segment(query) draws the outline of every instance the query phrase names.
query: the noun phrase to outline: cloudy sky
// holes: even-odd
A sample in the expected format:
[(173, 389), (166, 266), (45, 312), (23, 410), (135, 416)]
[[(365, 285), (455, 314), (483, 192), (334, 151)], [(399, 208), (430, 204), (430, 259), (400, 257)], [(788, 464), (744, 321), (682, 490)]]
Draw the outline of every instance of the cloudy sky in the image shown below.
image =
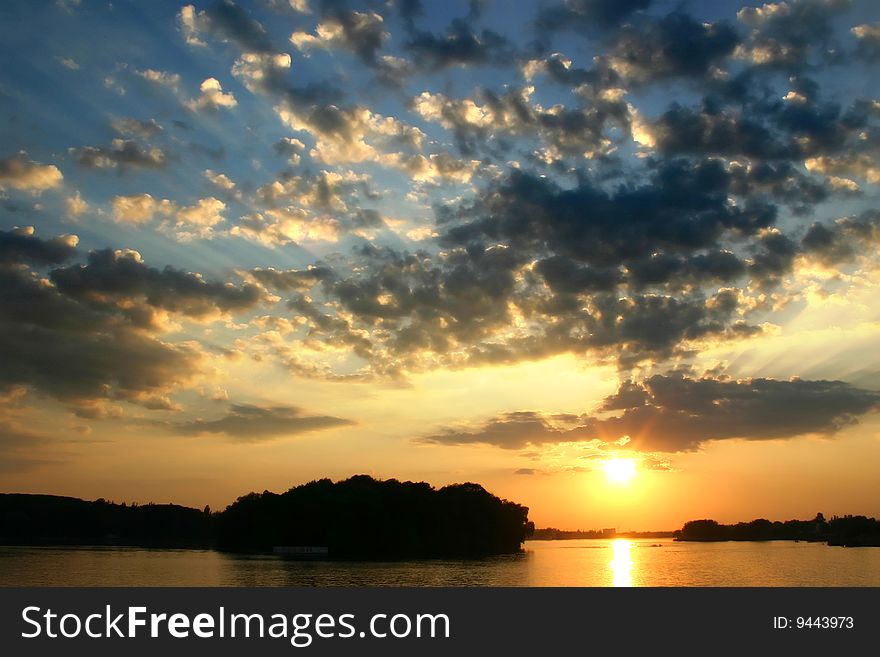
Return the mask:
[[(527, 506), (539, 526), (665, 529), (705, 515), (722, 520), (880, 512), (880, 282), (877, 249), (880, 238), (880, 5), (870, 0), (792, 0), (769, 4), (643, 0), (543, 0), (538, 2), (391, 0), (268, 0), (183, 3), (92, 0), (17, 0), (0, 8), (0, 489), (222, 507), (242, 493), (361, 473), (441, 484), (471, 480)], [(638, 473), (627, 486), (608, 481), (603, 466), (610, 459), (635, 459)]]

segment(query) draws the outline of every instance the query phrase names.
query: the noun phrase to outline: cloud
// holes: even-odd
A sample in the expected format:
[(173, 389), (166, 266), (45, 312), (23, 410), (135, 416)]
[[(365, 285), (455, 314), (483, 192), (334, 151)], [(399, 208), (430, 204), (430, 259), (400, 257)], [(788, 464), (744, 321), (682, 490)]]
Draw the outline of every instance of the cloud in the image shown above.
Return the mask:
[[(107, 249), (90, 253), (86, 263), (57, 266), (77, 256), (75, 235), (43, 239), (36, 237), (32, 228), (0, 233), (0, 380), (0, 392), (11, 388), (36, 390), (91, 413), (107, 400), (127, 401), (151, 409), (175, 409), (168, 395), (202, 374), (205, 357), (199, 344), (189, 341), (173, 344), (159, 339), (156, 334), (165, 330), (163, 316), (183, 316), (195, 321), (206, 321), (250, 310), (265, 299), (263, 287), (252, 283), (237, 284), (206, 279), (199, 275), (170, 267), (161, 270), (147, 265), (136, 251)], [(39, 267), (54, 266), (45, 277), (28, 266)]]
[(683, 11), (676, 11), (659, 18), (647, 18), (635, 24), (622, 28), (608, 56), (609, 65), (623, 78), (634, 83), (645, 83), (670, 78), (681, 77), (700, 78), (708, 74), (712, 67), (731, 55), (739, 42), (739, 37), (734, 27), (723, 21), (711, 23), (698, 21)]
[(484, 444), (510, 449), (554, 443), (599, 441), (645, 452), (679, 452), (696, 450), (708, 441), (734, 439), (756, 440), (787, 439), (810, 434), (831, 435), (856, 422), (859, 416), (880, 409), (880, 394), (839, 381), (778, 380), (761, 378), (737, 380), (721, 377), (694, 378), (682, 374), (654, 375), (640, 383), (624, 382), (617, 394), (606, 398), (599, 410), (613, 415), (549, 416), (535, 412), (507, 413), (470, 430), (451, 429), (423, 438), (427, 442), (451, 445)]
[(28, 386), (61, 400), (73, 403), (103, 398), (125, 400), (144, 405), (154, 405), (172, 389), (192, 379), (201, 369), (201, 352), (192, 344), (173, 345), (158, 340), (147, 332), (132, 327), (114, 307), (92, 308), (59, 292), (51, 282), (23, 269), (0, 268), (0, 359), (3, 363), (0, 373), (0, 385)]
[[(179, 240), (187, 240), (213, 237), (213, 227), (226, 220), (222, 213), (226, 210), (226, 203), (214, 197), (199, 199), (195, 205), (181, 207), (167, 199), (157, 199), (146, 193), (117, 197), (112, 198), (112, 209), (114, 221), (136, 225), (143, 225), (158, 217), (163, 217), (161, 228), (175, 234)], [(224, 176), (215, 183), (227, 191), (232, 188), (225, 187), (220, 183), (231, 182)]]
[(25, 263), (39, 265), (60, 264), (75, 256), (78, 239), (76, 235), (63, 235), (46, 240), (36, 237), (34, 226), (20, 228), (16, 227), (9, 231), (0, 231), (0, 267), (14, 264)]
[(335, 427), (352, 425), (353, 421), (330, 416), (312, 416), (304, 415), (301, 409), (290, 406), (263, 406), (240, 404), (231, 404), (226, 415), (214, 420), (206, 420), (198, 419), (190, 422), (170, 423), (165, 426), (170, 430), (182, 434), (199, 435), (213, 433), (244, 441), (255, 441), (297, 435), (302, 433)]
[(578, 432), (566, 427), (554, 425), (551, 420), (536, 412), (523, 411), (505, 414), (489, 421), (472, 431), (448, 429), (439, 434), (431, 435), (423, 439), (424, 442), (451, 445), (484, 444), (510, 449), (521, 449), (531, 445), (572, 441), (578, 440)]
[(820, 173), (830, 177), (841, 176), (860, 179), (872, 184), (880, 184), (880, 164), (874, 154), (864, 153), (859, 153), (854, 150), (837, 156), (820, 156), (807, 159), (804, 164), (809, 171)]
[(363, 201), (375, 202), (377, 195), (370, 187), (368, 176), (350, 171), (323, 170), (316, 174), (305, 172), (301, 175), (284, 174), (280, 178), (258, 188), (251, 204), (255, 212), (241, 216), (230, 230), (231, 234), (269, 245), (281, 245), (304, 242), (335, 242), (345, 235), (351, 233), (363, 234), (366, 229), (384, 229), (384, 224), (375, 210), (358, 206)]
[(75, 221), (82, 215), (89, 211), (90, 207), (88, 203), (83, 198), (78, 190), (73, 196), (69, 196), (65, 201), (66, 216)]
[[(811, 434), (831, 435), (856, 422), (857, 417), (880, 408), (880, 394), (839, 381), (779, 380), (761, 378), (737, 380), (707, 377), (697, 379), (682, 375), (655, 375), (640, 384), (647, 396), (644, 404), (629, 406), (617, 417), (594, 421), (597, 434), (605, 440), (615, 440), (625, 435), (630, 437), (633, 448), (651, 451), (684, 451), (694, 449), (706, 441), (738, 438), (752, 440), (781, 439)], [(605, 403), (608, 408), (623, 406), (613, 394)]]
[(404, 47), (411, 53), (417, 66), (427, 70), (437, 70), (457, 66), (468, 66), (489, 64), (505, 66), (512, 65), (516, 53), (512, 45), (506, 38), (491, 30), (485, 29), (478, 34), (473, 31), (466, 20), (455, 18), (442, 36), (423, 31), (416, 31)]
[[(642, 0), (549, 2), (502, 28), (478, 1), (461, 20), (422, 15), (422, 2), (314, 2), (315, 17), (293, 14), (306, 6), (275, 0), (257, 5), (224, 1), (184, 6), (177, 15), (182, 35), (206, 58), (221, 54), (235, 81), (201, 75), (202, 91), (191, 100), (178, 73), (120, 63), (111, 73), (150, 102), (128, 116), (107, 115), (115, 139), (69, 151), (85, 167), (162, 169), (179, 156), (165, 144), (184, 143), (173, 183), (143, 193), (126, 177), (112, 191), (88, 188), (96, 220), (111, 206), (113, 220), (142, 230), (152, 254), (166, 240), (214, 239), (251, 259), (231, 284), (285, 297), (278, 306), (296, 327), (276, 352), (290, 370), (331, 377), (345, 375), (403, 377), (409, 372), (516, 362), (564, 353), (625, 367), (687, 356), (725, 340), (746, 340), (777, 319), (772, 312), (804, 293), (802, 277), (832, 274), (811, 264), (859, 271), (875, 242), (874, 220), (859, 213), (871, 203), (876, 183), (880, 108), (874, 100), (826, 91), (835, 32), (857, 51), (873, 39), (873, 23), (829, 29), (845, 2), (782, 2), (744, 9), (735, 24)], [(112, 286), (63, 291), (46, 270), (57, 263), (16, 258), (42, 286), (95, 314), (98, 326), (123, 326), (149, 336), (169, 328), (168, 313), (206, 320), (225, 313), (215, 301), (180, 300), (176, 289), (152, 306), (146, 294)], [(236, 82), (256, 96), (223, 122), (253, 132), (240, 153), (243, 168), (204, 162), (236, 151), (235, 140), (196, 121), (187, 134), (168, 128), (174, 108), (221, 111), (242, 102)], [(74, 189), (43, 204), (2, 198), (9, 212), (61, 214)], [(452, 67), (496, 64), (512, 68), (468, 83)], [(282, 122), (271, 130), (247, 117), (260, 108)], [(114, 267), (132, 267), (133, 252), (113, 250)], [(368, 68), (360, 79), (339, 63), (355, 58)], [(786, 56), (775, 63), (753, 59), (761, 50)], [(851, 216), (834, 222), (835, 203), (846, 203)], [(289, 23), (288, 28), (260, 24), (263, 15)], [(196, 244), (192, 256), (202, 263), (208, 244)], [(82, 203), (69, 203), (70, 218), (86, 212)], [(380, 80), (399, 86), (392, 93), (374, 86)], [(304, 249), (313, 249), (317, 259), (307, 268)], [(864, 75), (860, 64), (845, 73)]]
[(405, 26), (410, 30), (414, 29), (414, 20), (424, 14), (424, 9), (421, 0), (398, 0), (395, 4), (399, 15)]
[(144, 147), (134, 140), (114, 138), (109, 147), (98, 147), (88, 146), (71, 150), (80, 165), (87, 168), (107, 169), (120, 167), (124, 169), (129, 168), (162, 169), (166, 164), (166, 155), (162, 150), (156, 147)]
[(834, 58), (833, 31), (832, 27), (835, 17), (850, 6), (850, 0), (792, 0), (765, 4), (759, 7), (744, 7), (737, 12), (738, 20), (752, 29), (749, 35), (736, 54), (756, 65), (794, 70), (799, 69), (810, 63), (813, 56), (826, 60)]
[(298, 291), (303, 292), (309, 290), (319, 282), (333, 276), (332, 270), (322, 266), (312, 266), (302, 270), (279, 270), (271, 268), (264, 269), (260, 268), (249, 270), (248, 274), (255, 280), (269, 288), (283, 292)]
[(855, 54), (858, 58), (870, 63), (874, 63), (880, 61), (880, 23), (872, 23), (870, 24), (863, 24), (856, 26), (851, 29), (851, 33), (857, 38), (857, 44)]
[(234, 76), (240, 79), (247, 89), (254, 93), (283, 93), (288, 90), (287, 75), (291, 66), (291, 56), (286, 53), (260, 53), (244, 52), (234, 63), (231, 71)]
[(149, 325), (150, 311), (145, 306), (195, 318), (200, 318), (220, 313), (236, 313), (251, 309), (264, 299), (259, 287), (249, 284), (237, 285), (219, 281), (207, 281), (200, 275), (169, 267), (161, 270), (147, 265), (136, 251), (103, 249), (89, 253), (87, 264), (56, 269), (51, 272), (50, 278), (58, 290), (67, 297), (97, 308), (113, 308), (130, 317), (133, 322), (146, 321)]
[(63, 181), (63, 176), (60, 170), (54, 165), (45, 165), (29, 160), (23, 152), (13, 156), (0, 159), (0, 189), (10, 189), (38, 193), (60, 186)]
[(226, 207), (224, 202), (214, 197), (199, 199), (195, 205), (180, 208), (169, 221), (175, 233), (179, 239), (186, 240), (197, 238), (210, 238), (213, 233), (213, 227), (226, 220), (222, 214)]
[(576, 29), (596, 30), (598, 28), (607, 28), (617, 26), (636, 12), (643, 11), (651, 5), (652, 0), (564, 0), (564, 2), (545, 7), (538, 14), (537, 23), (538, 27), (545, 30)]
[(521, 66), (523, 75), (527, 82), (532, 82), (538, 73), (544, 73), (554, 82), (582, 92), (588, 87), (596, 97), (604, 89), (613, 89), (620, 85), (620, 76), (612, 69), (605, 65), (601, 65), (588, 69), (574, 67), (570, 59), (559, 53), (553, 53), (548, 57), (541, 59), (531, 59)]
[(157, 200), (152, 195), (144, 193), (126, 196), (117, 196), (112, 199), (112, 206), (113, 218), (118, 222), (129, 223), (137, 225), (151, 221), (157, 213), (165, 215), (171, 214), (174, 210), (174, 204), (166, 199)]
[(116, 118), (111, 121), (111, 128), (120, 135), (130, 135), (144, 140), (148, 140), (163, 130), (162, 126), (154, 119), (142, 120), (131, 118)]
[[(871, 123), (873, 108), (867, 108), (861, 100), (845, 108), (834, 102), (827, 102), (795, 92), (797, 100), (754, 101), (738, 109), (720, 107), (717, 102), (708, 102), (698, 109), (684, 107), (674, 103), (650, 128), (658, 149), (666, 154), (715, 155), (730, 157), (744, 156), (753, 159), (775, 161), (788, 160), (799, 167), (806, 160), (807, 170), (840, 175), (868, 173), (860, 164), (860, 152), (873, 146), (862, 136)], [(833, 157), (840, 152), (847, 154), (841, 158)]]
[(178, 20), (187, 42), (194, 46), (204, 46), (203, 36), (207, 34), (220, 39), (233, 42), (242, 49), (249, 52), (270, 52), (272, 48), (271, 42), (265, 29), (259, 22), (249, 16), (245, 10), (229, 0), (225, 0), (213, 3), (208, 9), (199, 11), (192, 5), (184, 5), (178, 13)]
[(55, 59), (58, 63), (69, 70), (74, 71), (81, 69), (79, 65), (76, 61), (71, 58), (56, 56)]
[(186, 106), (193, 111), (206, 111), (213, 112), (222, 108), (231, 109), (237, 106), (237, 101), (234, 95), (230, 92), (223, 92), (221, 84), (216, 78), (207, 78), (200, 84), (200, 97), (187, 101)]
[(203, 173), (204, 177), (208, 180), (215, 186), (222, 190), (229, 192), (235, 189), (236, 186), (235, 182), (223, 173), (217, 173), (210, 169), (206, 169)]
[(537, 138), (561, 157), (566, 154), (592, 158), (612, 149), (613, 143), (607, 132), (612, 128), (621, 128), (628, 136), (630, 112), (627, 104), (615, 93), (600, 94), (583, 107), (569, 108), (560, 104), (547, 108), (530, 100), (533, 87), (510, 90), (500, 95), (486, 89), (481, 90), (479, 102), (472, 99), (452, 99), (441, 93), (424, 92), (412, 100), (412, 109), (425, 120), (438, 123), (452, 132), (459, 150), (467, 156), (483, 150), (489, 151), (506, 137)]
[(153, 84), (176, 91), (179, 87), (181, 80), (180, 74), (152, 69), (146, 69), (144, 70), (136, 70), (135, 74)]
[(312, 48), (343, 48), (355, 54), (364, 64), (375, 67), (378, 63), (376, 52), (381, 49), (384, 41), (390, 35), (385, 31), (383, 17), (373, 12), (349, 11), (335, 8), (316, 27), (314, 35), (301, 31), (293, 33), (290, 38), (291, 43), (300, 51), (308, 52)]
[(242, 216), (236, 225), (231, 228), (230, 233), (268, 246), (296, 244), (307, 242), (327, 242), (332, 243), (338, 241), (342, 233), (339, 221), (327, 215), (313, 217), (305, 210), (298, 208), (267, 209), (264, 213), (256, 213)]
[(880, 242), (880, 212), (872, 209), (858, 216), (840, 218), (829, 226), (819, 222), (812, 224), (803, 239), (801, 245), (804, 252), (817, 257), (824, 264), (828, 266), (837, 265), (874, 252)]
[(399, 166), (410, 175), (412, 179), (418, 182), (439, 180), (466, 183), (471, 180), (480, 163), (479, 160), (461, 160), (445, 152), (430, 154), (426, 156), (419, 154), (406, 158), (401, 159)]
[(513, 172), (451, 216), (441, 242), (450, 246), (465, 246), (486, 240), (499, 241), (519, 251), (539, 254), (546, 245), (551, 252), (599, 267), (618, 265), (630, 259), (648, 257), (660, 248), (672, 251), (688, 251), (717, 246), (719, 238), (728, 231), (751, 235), (772, 224), (776, 215), (772, 207), (755, 204), (751, 207), (731, 206), (727, 201), (730, 180), (722, 165), (713, 159), (695, 163), (674, 160), (662, 163), (649, 182), (639, 187), (623, 186), (610, 193), (586, 181), (566, 190), (549, 179), (520, 171)]
[(389, 156), (386, 161), (393, 163), (398, 161), (400, 151), (420, 149), (425, 136), (422, 131), (393, 117), (380, 115), (362, 106), (340, 107), (331, 104), (310, 107), (305, 112), (289, 107), (277, 107), (279, 118), (292, 129), (309, 132), (315, 139), (315, 146), (310, 152), (311, 157), (327, 164), (357, 163), (368, 160), (383, 161), (383, 156)]

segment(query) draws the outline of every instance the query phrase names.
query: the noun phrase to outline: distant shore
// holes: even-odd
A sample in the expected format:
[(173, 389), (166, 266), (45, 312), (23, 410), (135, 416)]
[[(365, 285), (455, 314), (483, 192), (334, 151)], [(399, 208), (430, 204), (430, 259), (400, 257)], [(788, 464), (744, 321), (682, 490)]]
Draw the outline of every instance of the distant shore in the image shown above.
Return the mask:
[(562, 530), (555, 528), (540, 528), (535, 530), (529, 540), (547, 540), (610, 539), (624, 538), (629, 539), (660, 539), (669, 538), (682, 542), (719, 542), (783, 540), (826, 543), (830, 546), (853, 547), (880, 547), (880, 521), (864, 516), (835, 516), (828, 520), (820, 513), (812, 520), (797, 520), (775, 521), (760, 519), (728, 525), (709, 519), (687, 521), (681, 529), (673, 531), (619, 532), (612, 528), (587, 530)]
[(653, 539), (672, 538), (676, 532), (672, 531), (618, 532), (614, 530), (561, 530), (554, 528), (537, 528), (528, 540), (573, 540), (618, 538), (637, 539)]
[(711, 519), (694, 520), (688, 522), (673, 535), (674, 540), (696, 542), (788, 540), (795, 541), (824, 542), (831, 546), (854, 547), (880, 547), (880, 521), (865, 516), (855, 515), (834, 516), (829, 520), (820, 513), (810, 520), (797, 520), (775, 521), (760, 519), (728, 525), (721, 524)]

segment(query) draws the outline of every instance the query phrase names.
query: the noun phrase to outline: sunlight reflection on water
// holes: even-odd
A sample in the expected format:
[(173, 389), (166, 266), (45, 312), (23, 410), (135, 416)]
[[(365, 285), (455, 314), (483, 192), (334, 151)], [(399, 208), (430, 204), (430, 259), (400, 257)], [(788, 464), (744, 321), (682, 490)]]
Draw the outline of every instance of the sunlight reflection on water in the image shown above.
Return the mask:
[(633, 561), (631, 553), (632, 547), (632, 543), (626, 539), (617, 539), (612, 542), (612, 558), (610, 562), (610, 566), (612, 573), (612, 585), (615, 587), (633, 587), (633, 582), (632, 574), (633, 566)]

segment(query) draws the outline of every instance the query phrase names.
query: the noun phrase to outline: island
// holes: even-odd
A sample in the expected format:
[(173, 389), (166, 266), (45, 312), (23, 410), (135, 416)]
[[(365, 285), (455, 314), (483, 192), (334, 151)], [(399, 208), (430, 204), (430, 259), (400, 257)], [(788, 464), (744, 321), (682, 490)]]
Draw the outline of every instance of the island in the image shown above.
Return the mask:
[(209, 548), (238, 552), (274, 553), (288, 558), (385, 559), (486, 556), (519, 552), (535, 527), (528, 519), (528, 508), (493, 495), (477, 483), (454, 484), (437, 489), (424, 482), (378, 480), (366, 475), (357, 475), (342, 481), (316, 480), (281, 493), (264, 492), (245, 494), (220, 513), (169, 504), (118, 504), (101, 499), (93, 501), (49, 495), (0, 494), (0, 545), (123, 545), (171, 548)]

